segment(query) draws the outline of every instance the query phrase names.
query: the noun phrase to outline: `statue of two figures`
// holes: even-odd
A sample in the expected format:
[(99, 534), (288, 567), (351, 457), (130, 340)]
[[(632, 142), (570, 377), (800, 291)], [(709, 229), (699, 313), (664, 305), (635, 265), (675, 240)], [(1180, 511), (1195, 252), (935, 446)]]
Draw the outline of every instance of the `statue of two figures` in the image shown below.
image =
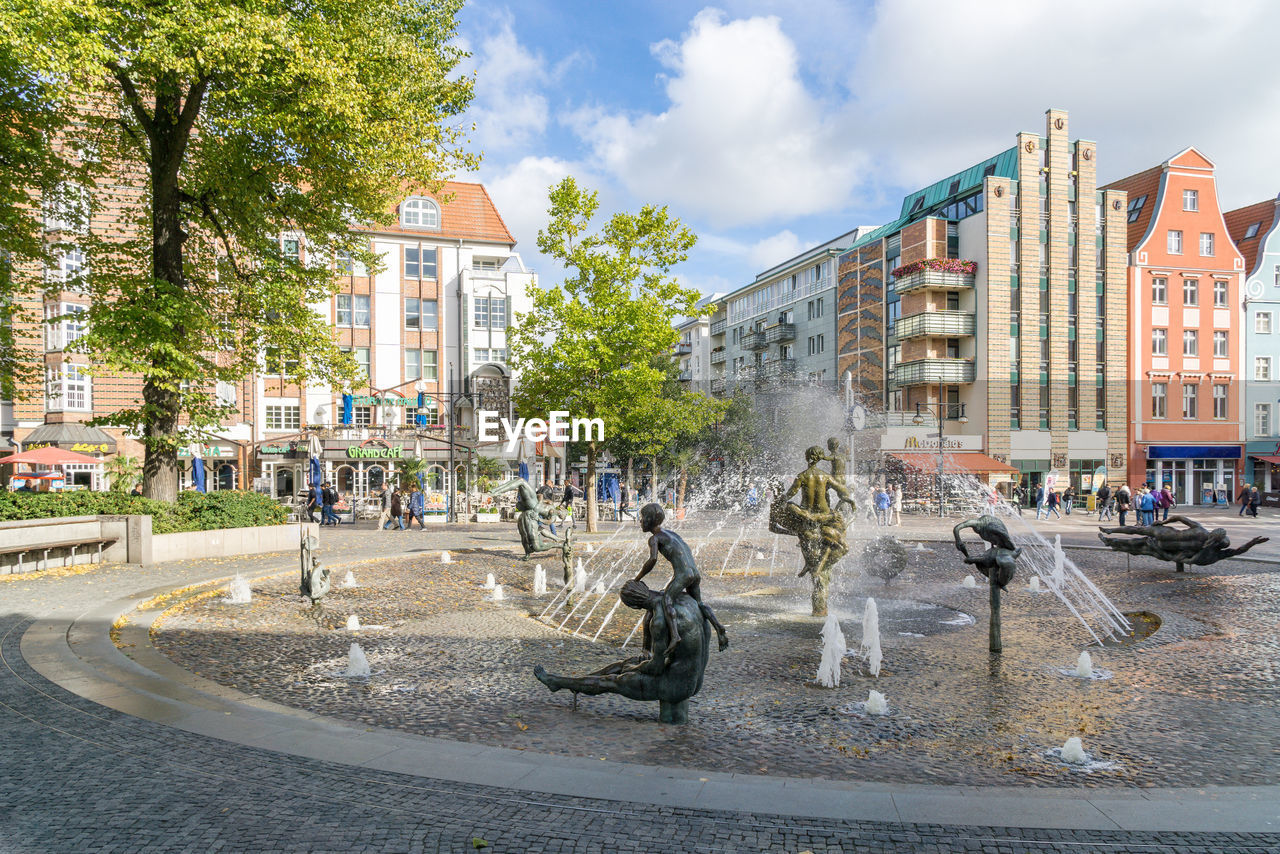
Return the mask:
[[(809, 575), (812, 581), (812, 616), (819, 617), (827, 616), (827, 601), (832, 568), (848, 551), (845, 533), (856, 509), (845, 475), (845, 456), (838, 439), (833, 437), (827, 442), (827, 452), (817, 446), (809, 447), (805, 453), (807, 468), (797, 475), (788, 490), (775, 498), (770, 507), (769, 531), (797, 537), (804, 564), (799, 576)], [(829, 492), (835, 492), (838, 501), (834, 509), (830, 506)], [(831, 471), (827, 472), (818, 466), (825, 461), (830, 463)], [(798, 495), (799, 504), (790, 500)]]
[(315, 553), (319, 546), (319, 537), (303, 533), (300, 543), (300, 595), (309, 598), (312, 603), (307, 615), (318, 621), (323, 610), (322, 601), (331, 588), (330, 569), (322, 564)]
[[(621, 660), (581, 677), (550, 674), (541, 666), (535, 667), (534, 675), (553, 692), (566, 689), (578, 694), (594, 695), (613, 693), (639, 701), (659, 701), (661, 722), (679, 724), (688, 722), (688, 700), (700, 690), (709, 655), (711, 629), (717, 632), (720, 651), (728, 647), (727, 633), (710, 608), (701, 601), (700, 578), (691, 549), (677, 533), (663, 529), (664, 513), (658, 504), (650, 504), (641, 509), (639, 522), (643, 531), (650, 534), (650, 555), (637, 576), (624, 584), (619, 598), (629, 607), (645, 611), (641, 654)], [(660, 591), (652, 590), (640, 580), (653, 569), (661, 555), (672, 567), (672, 580)]]
[(553, 504), (542, 502), (528, 482), (522, 478), (516, 478), (505, 482), (490, 492), (490, 496), (496, 497), (512, 490), (517, 490), (515, 506), (517, 515), (516, 524), (524, 551), (523, 560), (527, 561), (533, 553), (560, 549), (563, 562), (564, 582), (567, 586), (572, 583), (572, 525), (566, 523), (563, 536), (558, 537), (542, 532), (542, 524), (565, 520), (567, 514), (563, 509)]

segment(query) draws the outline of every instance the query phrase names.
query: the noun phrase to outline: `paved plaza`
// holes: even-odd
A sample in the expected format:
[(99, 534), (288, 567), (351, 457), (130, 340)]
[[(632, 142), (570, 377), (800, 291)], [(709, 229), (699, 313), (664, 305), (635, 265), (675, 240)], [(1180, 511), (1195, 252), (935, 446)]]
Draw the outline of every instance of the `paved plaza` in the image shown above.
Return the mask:
[[(294, 555), (47, 573), (0, 582), (0, 721), (6, 746), (0, 787), (0, 851), (357, 850), (635, 851), (1268, 851), (1280, 849), (1274, 697), (1276, 566), (1242, 561), (1177, 577), (1148, 560), (1082, 552), (1072, 554), (1123, 608), (1144, 604), (1168, 619), (1152, 639), (1131, 649), (1094, 651), (1115, 677), (1084, 687), (1052, 669), (1072, 664), (1080, 638), (1048, 601), (1010, 592), (1006, 604), (1005, 707), (989, 705), (984, 603), (954, 583), (962, 574), (943, 543), (930, 544), (888, 593), (878, 579), (845, 590), (852, 601), (872, 594), (886, 602), (884, 687), (895, 713), (880, 723), (840, 711), (873, 684), (847, 659), (846, 684), (832, 692), (807, 686), (817, 662), (816, 622), (800, 615), (802, 600), (788, 581), (741, 566), (723, 532), (706, 546), (704, 590), (728, 626), (734, 645), (713, 657), (687, 727), (673, 731), (654, 722), (657, 710), (614, 698), (582, 698), (578, 708), (522, 675), (533, 661), (569, 672), (617, 657), (616, 647), (570, 637), (530, 618), (529, 567), (512, 561), (514, 531), (507, 525), (399, 534), (347, 529), (322, 532), (323, 558), (362, 586), (335, 591), (319, 624), (299, 616)], [(1092, 704), (1085, 746), (1118, 763), (1115, 769), (1075, 775), (1042, 761), (1030, 745), (1044, 746)], [(375, 676), (357, 685), (334, 677), (352, 637), (368, 648)], [(255, 602), (237, 612), (220, 601), (221, 585), (197, 586), (238, 572), (253, 580)], [(892, 600), (975, 616), (977, 624), (952, 626)], [(478, 582), (491, 570), (510, 593), (506, 602), (489, 602)], [(986, 742), (1028, 745), (1014, 760), (971, 751)], [(940, 538), (943, 525), (908, 519), (900, 536)], [(640, 535), (630, 528), (595, 555), (603, 561)], [(760, 602), (795, 600), (792, 620)], [(382, 629), (345, 632), (348, 613)], [(454, 551), (457, 563), (440, 566), (440, 549)], [(844, 628), (856, 648), (856, 619)]]

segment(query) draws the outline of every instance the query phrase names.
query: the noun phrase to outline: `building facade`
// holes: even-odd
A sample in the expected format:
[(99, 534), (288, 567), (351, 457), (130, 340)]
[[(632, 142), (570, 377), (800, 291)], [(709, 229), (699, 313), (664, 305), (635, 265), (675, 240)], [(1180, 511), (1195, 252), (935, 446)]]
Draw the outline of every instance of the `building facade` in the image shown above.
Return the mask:
[(1194, 148), (1187, 148), (1159, 165), (1108, 185), (1107, 190), (1126, 193), (1129, 314), (1129, 463), (1134, 481), (1157, 487), (1168, 485), (1180, 504), (1229, 503), (1244, 476), (1241, 409), (1244, 399), (1241, 369), (1245, 345), (1242, 327), (1244, 259), (1231, 239), (1218, 200), (1213, 163)]
[(1244, 260), (1245, 279), (1242, 324), (1245, 344), (1241, 385), (1244, 390), (1242, 418), (1245, 442), (1244, 481), (1259, 487), (1267, 504), (1274, 506), (1280, 504), (1280, 408), (1280, 291), (1280, 201), (1279, 197), (1228, 212), (1225, 217), (1229, 231)]
[[(705, 314), (676, 323), (676, 330), (681, 334), (675, 352), (679, 380), (690, 390), (710, 394), (711, 378), (711, 349), (710, 320)], [(723, 294), (715, 293), (699, 301), (695, 308), (702, 311), (712, 310)]]
[[(863, 236), (838, 258), (839, 373), (849, 375), (855, 392), (869, 409), (883, 411), (886, 431), (882, 447), (894, 458), (921, 446), (921, 423), (932, 441), (963, 455), (959, 466), (1006, 491), (1019, 483), (1031, 495), (1046, 481), (1090, 492), (1096, 473), (1115, 483), (1128, 478), (1127, 403), (1123, 393), (1128, 325), (1126, 312), (1124, 192), (1096, 188), (1097, 148), (1094, 142), (1070, 139), (1065, 111), (1048, 110), (1045, 133), (1018, 133), (1015, 146), (905, 197), (898, 219)], [(908, 466), (937, 466), (920, 455), (909, 455)]]

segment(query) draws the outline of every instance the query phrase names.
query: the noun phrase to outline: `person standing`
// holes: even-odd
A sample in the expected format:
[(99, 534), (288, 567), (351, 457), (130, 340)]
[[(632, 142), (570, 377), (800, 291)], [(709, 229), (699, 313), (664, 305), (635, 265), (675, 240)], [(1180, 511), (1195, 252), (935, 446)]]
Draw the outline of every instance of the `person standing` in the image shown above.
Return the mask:
[(1058, 519), (1062, 518), (1061, 514), (1058, 509), (1061, 501), (1059, 493), (1055, 490), (1048, 490), (1047, 510), (1045, 514), (1046, 521), (1048, 518), (1048, 512), (1051, 511)]
[(1042, 513), (1047, 520), (1048, 514), (1048, 491), (1045, 485), (1041, 484), (1038, 488), (1036, 494), (1036, 520), (1039, 521)]
[(1258, 509), (1261, 498), (1259, 488), (1255, 485), (1250, 489), (1249, 500), (1249, 505), (1250, 515), (1255, 518), (1258, 516)]
[(389, 530), (393, 522), (398, 526), (398, 530), (403, 531), (405, 527), (402, 513), (403, 509), (403, 504), (402, 495), (398, 487), (392, 489), (387, 498), (387, 519), (383, 526), (383, 530)]
[(321, 525), (328, 525), (337, 526), (340, 522), (339, 518), (334, 510), (334, 506), (338, 501), (337, 491), (333, 489), (330, 482), (326, 481), (322, 485), (322, 518)]
[(1239, 516), (1244, 516), (1249, 508), (1251, 489), (1250, 485), (1246, 484), (1242, 488), (1238, 496), (1237, 500), (1240, 506)]
[(1119, 518), (1119, 524), (1123, 527), (1126, 523), (1126, 517), (1131, 508), (1131, 492), (1127, 484), (1123, 484), (1116, 490), (1115, 503)]
[(308, 488), (305, 509), (307, 516), (307, 521), (311, 523), (316, 522), (315, 511), (321, 507), (320, 488), (314, 485)]
[(1176, 507), (1176, 502), (1170, 487), (1167, 483), (1162, 488), (1160, 492), (1160, 505), (1163, 511), (1162, 522), (1168, 519), (1169, 510)]
[(620, 519), (629, 514), (634, 518), (634, 514), (630, 508), (630, 490), (625, 482), (620, 485), (619, 492), (619, 515)]
[(1063, 502), (1065, 506), (1065, 511), (1066, 515), (1071, 515), (1076, 498), (1076, 491), (1074, 485), (1069, 485), (1065, 491), (1063, 497)]
[(1105, 483), (1098, 488), (1095, 497), (1095, 508), (1099, 522), (1100, 521), (1111, 518), (1112, 512), (1111, 500), (1112, 492), (1110, 486)]
[(378, 525), (379, 529), (385, 529), (386, 525), (390, 520), (390, 499), (391, 493), (385, 482), (380, 488), (377, 494), (380, 510)]
[(902, 498), (902, 490), (896, 483), (891, 488), (892, 510), (892, 517), (893, 521), (896, 526), (901, 526)]
[(417, 519), (421, 530), (425, 530), (425, 498), (422, 492), (415, 483), (411, 488), (408, 498), (408, 509), (407, 507), (408, 518), (406, 524), (406, 528), (411, 529), (413, 520)]
[(876, 520), (878, 525), (887, 526), (889, 523), (889, 518), (892, 505), (892, 499), (882, 486), (875, 493)]
[(1153, 492), (1148, 488), (1143, 486), (1138, 501), (1138, 507), (1140, 514), (1141, 524), (1147, 526), (1154, 524), (1155, 514), (1156, 502)]

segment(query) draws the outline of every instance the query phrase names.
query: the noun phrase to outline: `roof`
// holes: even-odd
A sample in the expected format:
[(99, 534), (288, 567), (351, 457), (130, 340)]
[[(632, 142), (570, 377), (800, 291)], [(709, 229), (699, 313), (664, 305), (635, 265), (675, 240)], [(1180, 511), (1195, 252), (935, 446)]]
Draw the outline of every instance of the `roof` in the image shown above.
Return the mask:
[(1127, 192), (1129, 201), (1126, 251), (1132, 252), (1146, 235), (1156, 208), (1162, 179), (1167, 164), (1161, 164), (1101, 187), (1100, 190), (1115, 190)]
[[(438, 194), (424, 191), (407, 194), (406, 198), (421, 197), (434, 199), (440, 206), (440, 229), (406, 227), (400, 225), (398, 217), (393, 224), (376, 229), (383, 233), (411, 234), (438, 239), (478, 241), (499, 243), (514, 246), (517, 242), (507, 227), (484, 186), (478, 183), (462, 182), (446, 182)], [(451, 197), (446, 204), (440, 200)]]
[(1276, 222), (1277, 214), (1280, 210), (1277, 200), (1269, 199), (1251, 205), (1226, 212), (1224, 216), (1228, 231), (1233, 241), (1244, 257), (1246, 275), (1254, 271), (1260, 246)]
[(52, 445), (81, 450), (91, 447), (106, 453), (115, 453), (117, 439), (99, 428), (75, 421), (46, 423), (40, 425), (20, 441), (23, 447), (30, 450), (33, 446), (44, 445)]
[(909, 223), (926, 218), (955, 199), (965, 197), (982, 187), (986, 176), (991, 176), (1016, 179), (1018, 159), (1016, 146), (1008, 149), (904, 197), (899, 218), (861, 236), (849, 249), (858, 248), (892, 235)]

